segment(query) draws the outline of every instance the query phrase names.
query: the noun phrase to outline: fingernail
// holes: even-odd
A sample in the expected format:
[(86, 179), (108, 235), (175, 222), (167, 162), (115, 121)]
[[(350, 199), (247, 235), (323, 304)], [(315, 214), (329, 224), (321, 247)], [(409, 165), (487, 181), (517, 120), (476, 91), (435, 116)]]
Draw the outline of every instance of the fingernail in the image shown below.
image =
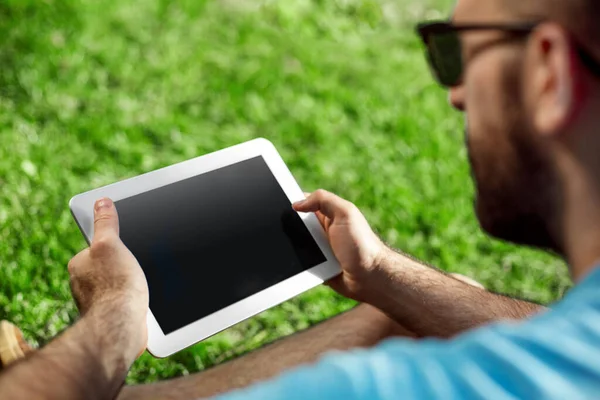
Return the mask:
[(102, 210), (103, 209), (107, 209), (111, 207), (112, 207), (112, 200), (107, 198), (102, 198), (104, 199), (101, 199), (96, 202), (95, 209), (97, 212)]
[(300, 200), (302, 201), (298, 201), (293, 204), (295, 206), (299, 206), (303, 205), (306, 201), (307, 200)]

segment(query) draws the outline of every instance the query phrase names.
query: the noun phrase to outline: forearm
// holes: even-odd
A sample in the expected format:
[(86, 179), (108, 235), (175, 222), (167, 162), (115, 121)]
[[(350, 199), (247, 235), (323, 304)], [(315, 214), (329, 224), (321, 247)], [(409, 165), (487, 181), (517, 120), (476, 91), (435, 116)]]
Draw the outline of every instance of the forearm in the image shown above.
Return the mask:
[(368, 296), (370, 304), (376, 306), (402, 325), (421, 336), (449, 337), (473, 328), (493, 321), (523, 319), (543, 310), (542, 306), (500, 295), (466, 284), (442, 272), (422, 264), (405, 255), (391, 251), (381, 260), (381, 264), (373, 274), (373, 279), (370, 285), (372, 295)]
[(0, 373), (0, 398), (70, 399), (107, 399), (115, 397), (123, 383), (130, 365), (133, 360), (131, 356), (114, 351), (118, 344), (109, 342), (116, 337), (110, 334), (110, 321), (100, 330), (101, 319), (94, 315), (87, 315), (63, 334), (39, 351), (32, 353), (26, 358)]

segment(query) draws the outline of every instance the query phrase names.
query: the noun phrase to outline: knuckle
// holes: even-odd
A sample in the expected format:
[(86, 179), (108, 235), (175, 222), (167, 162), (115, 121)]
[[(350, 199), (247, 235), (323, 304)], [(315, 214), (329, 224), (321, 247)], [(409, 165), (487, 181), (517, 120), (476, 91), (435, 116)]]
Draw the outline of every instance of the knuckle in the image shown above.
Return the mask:
[(77, 268), (77, 263), (75, 259), (75, 257), (68, 262), (67, 268), (70, 275), (73, 275)]
[(112, 220), (113, 219), (113, 215), (110, 211), (102, 210), (101, 211), (96, 213), (95, 216), (95, 222), (100, 221), (108, 220)]
[(109, 221), (113, 218), (111, 214), (107, 213), (100, 213), (98, 214), (97, 214), (94, 220), (95, 225), (96, 224), (99, 222), (105, 221)]
[(326, 197), (326, 196), (330, 193), (323, 189), (319, 189), (314, 192), (314, 195), (320, 198)]
[(354, 203), (347, 201), (344, 200), (341, 207), (340, 208), (340, 215), (342, 218), (346, 218), (348, 219), (353, 218), (360, 214), (360, 210), (358, 208)]
[(101, 257), (111, 253), (114, 248), (114, 239), (107, 237), (101, 237), (100, 239), (94, 240), (90, 249), (91, 252), (94, 257)]
[(359, 214), (361, 213), (359, 209), (354, 203), (347, 201), (347, 209), (350, 214)]
[(338, 214), (339, 218), (345, 219), (349, 219), (352, 214), (351, 209), (350, 211), (349, 207), (340, 207), (338, 210)]
[(89, 250), (90, 249), (84, 249), (76, 255), (68, 262), (67, 267), (69, 274), (72, 275), (76, 273), (80, 268), (83, 259), (85, 259), (86, 255)]

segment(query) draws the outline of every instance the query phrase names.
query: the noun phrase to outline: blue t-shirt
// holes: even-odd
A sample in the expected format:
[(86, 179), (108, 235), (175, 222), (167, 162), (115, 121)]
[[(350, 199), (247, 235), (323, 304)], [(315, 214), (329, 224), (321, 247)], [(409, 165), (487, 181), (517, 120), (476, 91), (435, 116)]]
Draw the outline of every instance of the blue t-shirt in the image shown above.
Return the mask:
[(600, 267), (593, 272), (552, 309), (525, 322), (499, 323), (475, 330), (449, 341), (429, 340), (418, 342), (400, 339), (389, 340), (374, 348), (326, 355), (317, 364), (292, 370), (271, 381), (218, 397), (222, 400), (268, 400), (272, 399), (299, 400), (326, 399), (330, 400), (439, 399), (600, 399)]

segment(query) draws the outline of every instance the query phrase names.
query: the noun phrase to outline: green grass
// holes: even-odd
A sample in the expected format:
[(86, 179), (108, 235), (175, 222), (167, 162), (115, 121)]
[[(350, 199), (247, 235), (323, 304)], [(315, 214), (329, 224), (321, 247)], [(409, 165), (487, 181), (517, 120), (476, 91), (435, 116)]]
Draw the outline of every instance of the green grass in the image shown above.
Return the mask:
[[(30, 339), (42, 345), (78, 317), (68, 286), (67, 261), (86, 245), (68, 211), (68, 199), (75, 194), (260, 136), (271, 139), (304, 189), (327, 188), (359, 205), (375, 229), (392, 245), (448, 271), (467, 273), (492, 289), (546, 303), (558, 298), (570, 286), (564, 263), (545, 254), (517, 248), (488, 239), (480, 232), (472, 210), (473, 189), (463, 144), (462, 117), (447, 106), (445, 93), (432, 81), (411, 26), (417, 20), (446, 14), (453, 1), (302, 0), (126, 1), (67, 1), (5, 0), (0, 5), (0, 317), (19, 324)], [(129, 382), (146, 382), (194, 372), (321, 321), (354, 305), (322, 286), (163, 361), (146, 354), (134, 365)], [(198, 282), (199, 291), (210, 283)]]

